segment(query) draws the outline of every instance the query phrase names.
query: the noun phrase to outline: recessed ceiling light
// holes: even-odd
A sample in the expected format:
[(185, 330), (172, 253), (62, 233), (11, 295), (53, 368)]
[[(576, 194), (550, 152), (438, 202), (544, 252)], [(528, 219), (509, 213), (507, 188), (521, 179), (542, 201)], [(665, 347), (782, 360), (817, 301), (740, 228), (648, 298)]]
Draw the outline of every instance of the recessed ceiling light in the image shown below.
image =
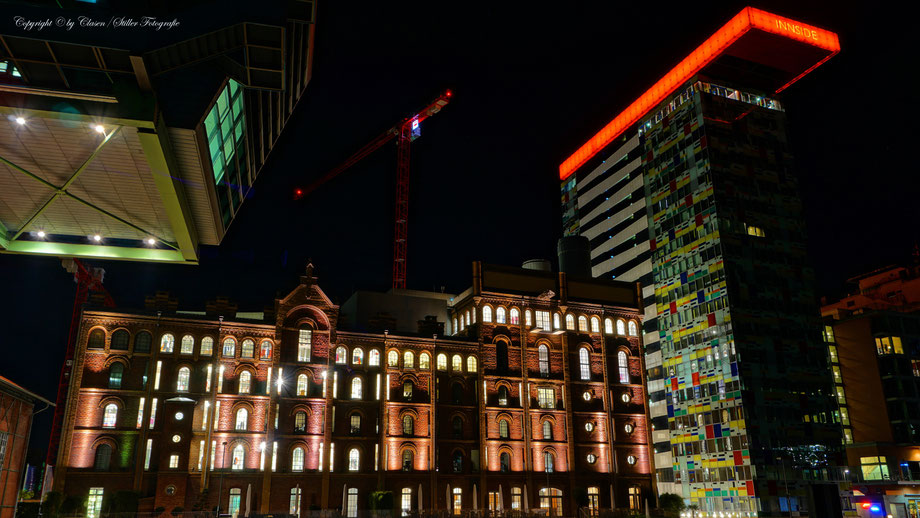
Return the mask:
[(15, 120), (17, 124), (22, 125), (24, 125), (26, 121), (23, 117), (17, 117)]
[(44, 231), (40, 230), (37, 232), (37, 236), (40, 238), (44, 238), (46, 235)]
[(102, 238), (101, 235), (97, 234), (92, 235), (92, 239), (96, 242), (100, 242)]
[(156, 244), (156, 242), (154, 238), (148, 238), (145, 240), (147, 245), (152, 246)]
[(103, 133), (105, 132), (105, 128), (101, 125), (95, 125), (95, 128), (94, 126), (95, 131), (99, 133)]

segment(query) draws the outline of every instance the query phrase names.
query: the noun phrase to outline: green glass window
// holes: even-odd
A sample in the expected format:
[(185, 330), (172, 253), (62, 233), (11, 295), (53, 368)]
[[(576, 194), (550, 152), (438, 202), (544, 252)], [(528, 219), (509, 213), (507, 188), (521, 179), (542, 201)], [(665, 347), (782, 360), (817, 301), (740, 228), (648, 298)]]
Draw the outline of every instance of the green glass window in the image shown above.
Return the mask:
[(237, 146), (242, 140), (245, 133), (245, 119), (243, 101), (243, 91), (238, 82), (231, 79), (218, 97), (214, 105), (204, 121), (204, 126), (216, 184), (220, 183), (224, 178), (233, 161)]

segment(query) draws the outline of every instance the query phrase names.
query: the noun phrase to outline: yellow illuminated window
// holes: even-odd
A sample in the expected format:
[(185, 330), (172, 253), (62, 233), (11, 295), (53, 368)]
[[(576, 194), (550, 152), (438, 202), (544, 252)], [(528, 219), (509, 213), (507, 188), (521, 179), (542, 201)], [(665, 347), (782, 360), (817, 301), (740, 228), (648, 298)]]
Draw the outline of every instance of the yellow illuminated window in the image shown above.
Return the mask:
[(765, 237), (763, 229), (759, 227), (745, 224), (746, 229), (746, 233), (751, 236), (761, 237)]

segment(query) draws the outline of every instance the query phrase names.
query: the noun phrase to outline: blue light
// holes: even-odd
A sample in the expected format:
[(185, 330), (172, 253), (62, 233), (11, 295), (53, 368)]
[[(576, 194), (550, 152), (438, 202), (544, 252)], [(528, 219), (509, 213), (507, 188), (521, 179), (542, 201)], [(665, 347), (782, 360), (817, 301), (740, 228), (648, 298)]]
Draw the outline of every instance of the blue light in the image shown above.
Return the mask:
[(870, 507), (870, 511), (875, 512), (880, 512), (881, 510), (880, 506), (876, 504), (874, 504)]

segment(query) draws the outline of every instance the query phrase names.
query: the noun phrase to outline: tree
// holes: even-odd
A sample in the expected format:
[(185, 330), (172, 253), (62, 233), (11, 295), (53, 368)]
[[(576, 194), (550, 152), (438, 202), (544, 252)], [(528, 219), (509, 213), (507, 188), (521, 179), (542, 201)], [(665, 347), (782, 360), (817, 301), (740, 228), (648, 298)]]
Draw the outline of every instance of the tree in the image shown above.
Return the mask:
[(685, 504), (681, 496), (673, 493), (664, 493), (659, 496), (659, 504), (662, 510), (666, 511), (670, 516), (677, 516), (679, 512), (685, 509)]
[(58, 491), (51, 491), (46, 494), (41, 504), (41, 513), (44, 518), (54, 518), (58, 516), (64, 498), (62, 493)]

